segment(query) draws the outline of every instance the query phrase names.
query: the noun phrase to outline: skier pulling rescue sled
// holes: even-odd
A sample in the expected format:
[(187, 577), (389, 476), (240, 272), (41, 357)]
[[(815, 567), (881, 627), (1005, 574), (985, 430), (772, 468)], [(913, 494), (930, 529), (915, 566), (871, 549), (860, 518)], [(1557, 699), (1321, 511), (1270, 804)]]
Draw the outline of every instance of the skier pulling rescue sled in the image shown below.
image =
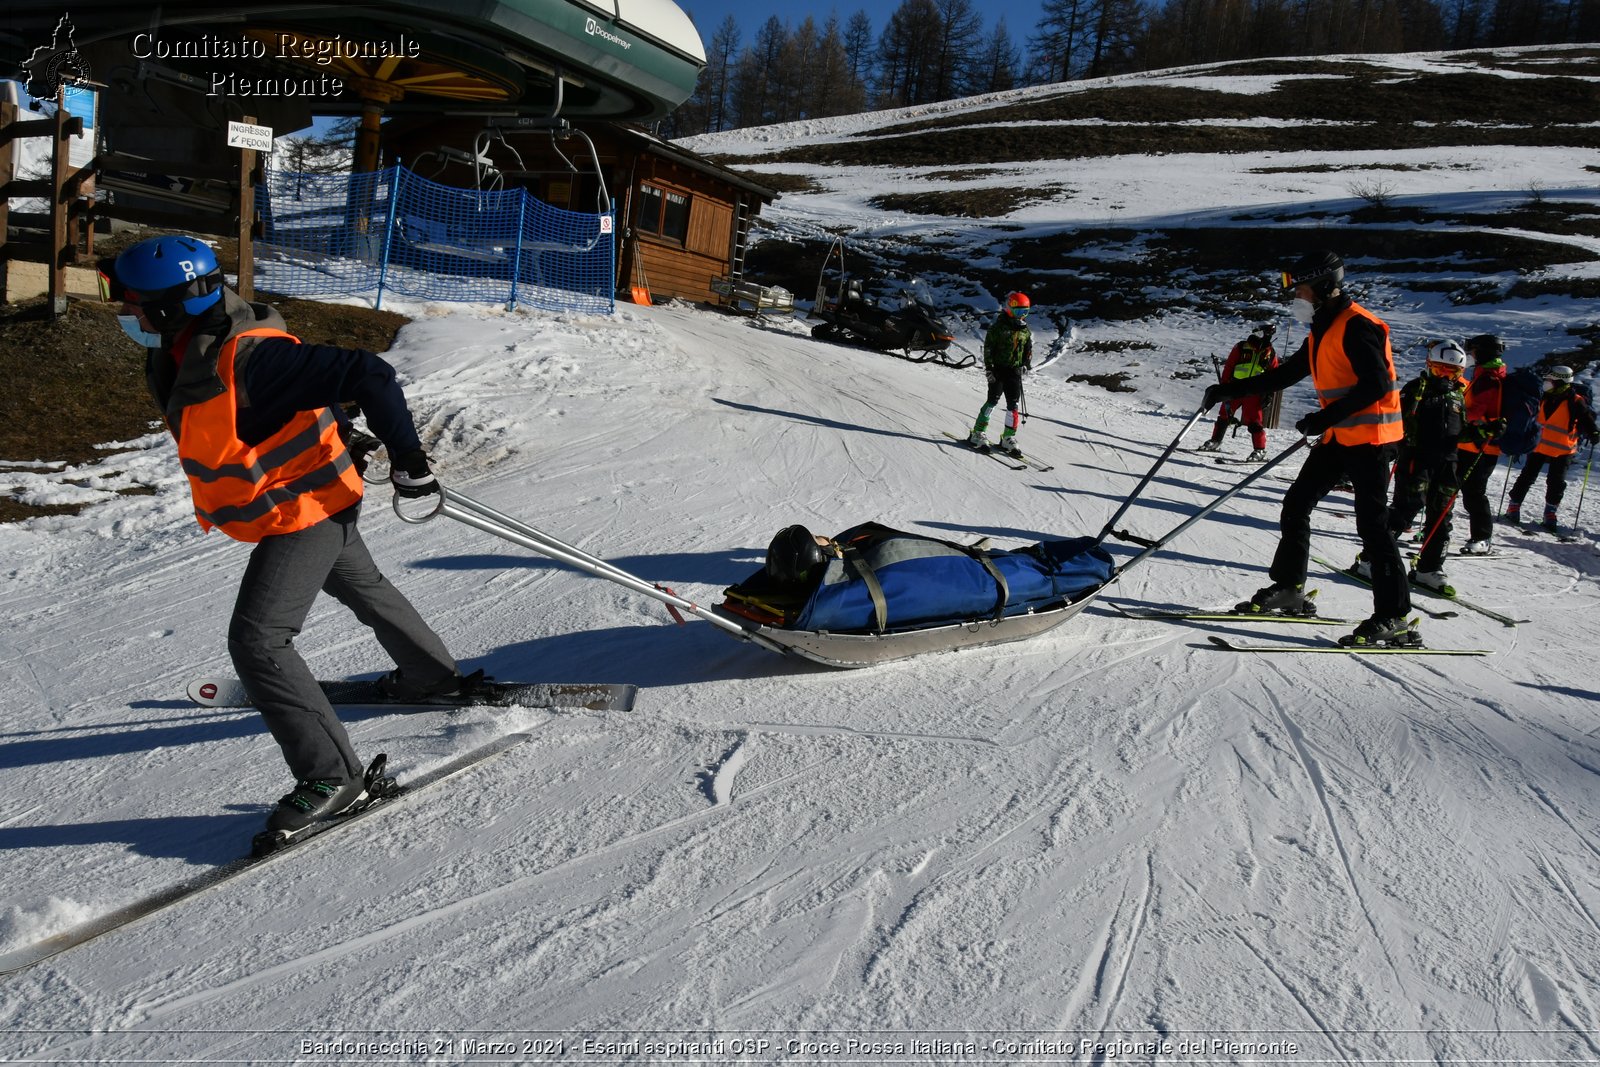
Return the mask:
[(1281, 276), (1284, 288), (1293, 292), (1293, 317), (1310, 327), (1308, 339), (1280, 366), (1248, 381), (1217, 383), (1205, 390), (1204, 408), (1250, 393), (1282, 390), (1310, 375), (1318, 394), (1319, 410), (1300, 418), (1294, 426), (1303, 436), (1320, 438), (1284, 498), (1280, 517), (1281, 539), (1268, 573), (1272, 581), (1240, 606), (1254, 611), (1309, 615), (1315, 611), (1304, 590), (1309, 560), (1312, 508), (1345, 477), (1353, 486), (1357, 529), (1362, 541), (1362, 556), (1370, 565), (1375, 613), (1342, 642), (1354, 645), (1420, 645), (1421, 639), (1407, 618), (1411, 605), (1407, 579), (1399, 548), (1387, 529), (1389, 475), (1403, 434), (1399, 390), (1387, 325), (1343, 292), (1345, 272), (1341, 258), (1329, 250), (1306, 255)]
[(213, 251), (197, 237), (168, 236), (142, 240), (102, 267), (104, 297), (122, 304), (119, 322), (130, 338), (146, 348), (148, 386), (175, 439), (200, 526), (253, 546), (228, 629), (228, 648), (240, 678), (281, 750), (296, 783), (270, 814), (256, 848), (278, 847), (334, 815), (351, 813), (394, 792), (394, 781), (381, 774), (381, 757), (368, 767), (357, 758), (343, 724), (293, 645), (320, 590), (329, 592), (369, 627), (398, 666), (381, 684), (389, 697), (410, 700), (471, 693), (482, 686), (481, 673), (464, 679), (443, 643), (376, 567), (357, 529), (365, 459), (339, 404), (357, 402), (392, 458), (392, 483), (399, 497), (426, 497), (439, 492), (392, 366), (372, 352), (303, 344), (287, 332), (276, 309), (248, 302), (226, 286)]

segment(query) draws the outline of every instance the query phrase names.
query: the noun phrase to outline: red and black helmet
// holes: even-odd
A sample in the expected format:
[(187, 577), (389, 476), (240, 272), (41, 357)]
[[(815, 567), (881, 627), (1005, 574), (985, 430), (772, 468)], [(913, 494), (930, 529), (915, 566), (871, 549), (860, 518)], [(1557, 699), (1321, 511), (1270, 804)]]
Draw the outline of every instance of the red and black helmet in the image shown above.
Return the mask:
[(1003, 306), (1007, 315), (1016, 318), (1025, 318), (1031, 309), (1031, 301), (1027, 295), (1018, 291), (1013, 291), (1007, 294)]

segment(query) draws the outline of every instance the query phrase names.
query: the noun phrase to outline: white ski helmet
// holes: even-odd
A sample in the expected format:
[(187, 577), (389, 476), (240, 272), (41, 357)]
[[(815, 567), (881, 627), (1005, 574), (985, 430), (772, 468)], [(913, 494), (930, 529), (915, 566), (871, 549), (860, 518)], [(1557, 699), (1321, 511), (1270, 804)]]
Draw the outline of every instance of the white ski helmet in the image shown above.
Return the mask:
[(1430, 365), (1452, 368), (1452, 373), (1458, 374), (1464, 370), (1468, 362), (1467, 355), (1459, 343), (1453, 340), (1442, 340), (1429, 345), (1427, 360)]

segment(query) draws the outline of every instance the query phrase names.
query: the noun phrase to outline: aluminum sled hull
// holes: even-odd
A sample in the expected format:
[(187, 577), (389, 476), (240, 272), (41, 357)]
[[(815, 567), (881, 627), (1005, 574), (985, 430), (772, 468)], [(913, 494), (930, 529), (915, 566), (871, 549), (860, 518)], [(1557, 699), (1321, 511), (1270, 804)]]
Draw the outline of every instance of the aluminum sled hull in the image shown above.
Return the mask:
[(738, 623), (760, 643), (781, 646), (784, 652), (822, 665), (848, 669), (863, 668), (922, 655), (1014, 642), (1037, 636), (1078, 615), (1098, 594), (1098, 588), (1074, 602), (1058, 607), (997, 620), (978, 620), (882, 634), (852, 634), (777, 628), (761, 625), (716, 606), (713, 610), (724, 618)]

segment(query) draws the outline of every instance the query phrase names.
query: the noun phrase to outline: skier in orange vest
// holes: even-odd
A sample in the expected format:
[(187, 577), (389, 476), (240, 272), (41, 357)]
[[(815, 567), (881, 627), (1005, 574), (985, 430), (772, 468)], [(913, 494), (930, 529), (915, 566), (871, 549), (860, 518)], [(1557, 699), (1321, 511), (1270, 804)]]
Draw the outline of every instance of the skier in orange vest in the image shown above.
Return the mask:
[(304, 344), (287, 332), (276, 309), (246, 301), (226, 287), (213, 251), (197, 237), (167, 236), (141, 241), (101, 266), (106, 297), (122, 303), (120, 326), (147, 351), (147, 382), (177, 444), (200, 526), (253, 545), (228, 629), (228, 647), (240, 679), (283, 753), (296, 784), (268, 816), (267, 831), (287, 837), (368, 802), (364, 770), (339, 719), (293, 644), (318, 593), (324, 590), (353, 611), (399, 666), (381, 683), (392, 696), (406, 700), (462, 691), (464, 682), (450, 653), (402, 594), (379, 573), (357, 529), (365, 456), (378, 442), (352, 448), (350, 422), (339, 405), (354, 402), (392, 458), (392, 483), (402, 497), (440, 493), (392, 366), (372, 352)]
[(1280, 390), (1311, 376), (1321, 408), (1297, 421), (1294, 427), (1307, 437), (1320, 437), (1283, 500), (1280, 516), (1281, 538), (1269, 571), (1272, 583), (1238, 606), (1237, 611), (1310, 615), (1316, 611), (1304, 591), (1309, 561), (1312, 509), (1345, 476), (1353, 486), (1357, 528), (1364, 558), (1371, 564), (1374, 614), (1340, 642), (1349, 645), (1418, 646), (1420, 637), (1406, 618), (1411, 606), (1406, 572), (1398, 546), (1387, 529), (1389, 476), (1403, 433), (1397, 378), (1387, 325), (1345, 294), (1343, 260), (1330, 250), (1308, 254), (1282, 275), (1283, 285), (1293, 293), (1291, 312), (1310, 328), (1308, 339), (1277, 368), (1247, 381), (1212, 384), (1205, 392), (1204, 407), (1249, 393)]
[(1532, 453), (1527, 457), (1524, 468), (1510, 488), (1506, 519), (1519, 524), (1522, 502), (1543, 470), (1547, 468), (1543, 528), (1551, 532), (1558, 532), (1558, 510), (1564, 497), (1568, 467), (1582, 440), (1594, 444), (1600, 437), (1595, 416), (1584, 396), (1573, 388), (1573, 370), (1565, 366), (1554, 366), (1545, 374), (1543, 392), (1536, 416), (1540, 437)]

